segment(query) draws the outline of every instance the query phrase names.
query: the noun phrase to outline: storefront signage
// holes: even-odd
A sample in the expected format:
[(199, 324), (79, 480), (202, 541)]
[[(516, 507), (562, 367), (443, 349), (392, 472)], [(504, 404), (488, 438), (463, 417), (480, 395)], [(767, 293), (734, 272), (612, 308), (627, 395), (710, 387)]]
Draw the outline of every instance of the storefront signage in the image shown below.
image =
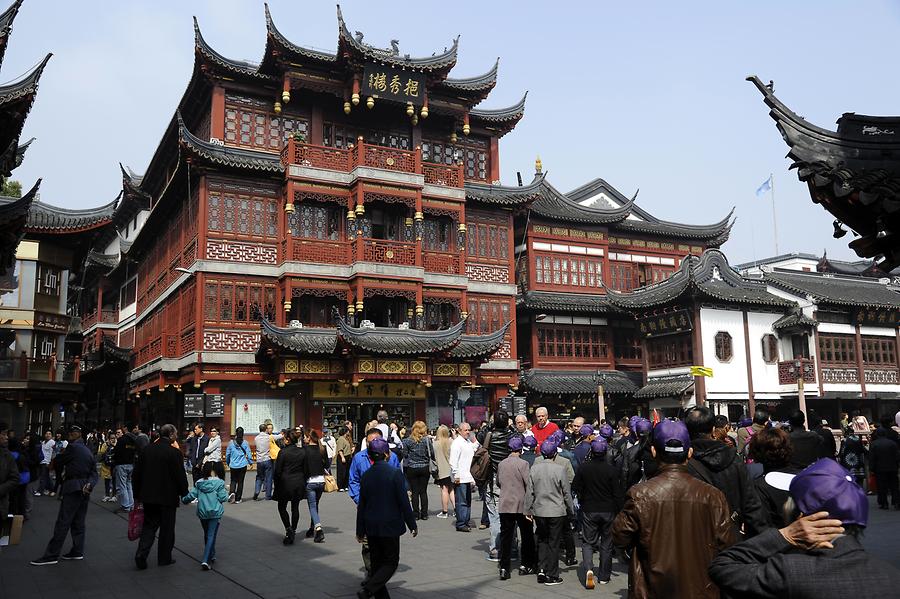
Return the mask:
[(58, 315), (40, 312), (36, 312), (34, 320), (34, 328), (50, 331), (59, 332), (67, 332), (69, 327), (69, 316)]
[(692, 330), (692, 322), (690, 313), (687, 309), (683, 309), (667, 313), (648, 316), (638, 319), (638, 327), (641, 334), (646, 337), (654, 337), (674, 334)]
[(199, 418), (204, 416), (204, 398), (203, 394), (184, 394), (184, 416), (188, 418)]
[(335, 382), (317, 381), (313, 383), (313, 399), (360, 400), (403, 400), (424, 399), (426, 395), (426, 388), (414, 382), (391, 382), (365, 381), (360, 383), (358, 387)]
[(205, 394), (205, 417), (219, 418), (224, 417), (224, 394)]
[(900, 310), (894, 309), (888, 309), (860, 308), (855, 312), (856, 323), (863, 326), (877, 326), (896, 327), (900, 321)]
[(423, 106), (425, 95), (425, 75), (421, 73), (416, 73), (384, 65), (367, 64), (364, 69), (362, 84), (362, 95), (369, 96), (391, 100), (405, 104), (410, 103), (417, 106)]

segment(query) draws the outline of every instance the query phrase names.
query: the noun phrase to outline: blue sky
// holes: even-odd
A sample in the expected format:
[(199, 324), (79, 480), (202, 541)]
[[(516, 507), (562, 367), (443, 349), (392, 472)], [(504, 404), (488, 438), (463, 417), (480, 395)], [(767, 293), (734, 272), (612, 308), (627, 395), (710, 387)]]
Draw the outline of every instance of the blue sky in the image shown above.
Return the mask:
[[(525, 119), (501, 141), (501, 170), (504, 183), (514, 184), (517, 170), (528, 180), (538, 153), (554, 185), (564, 191), (601, 176), (629, 197), (640, 187), (639, 204), (661, 218), (692, 223), (716, 222), (735, 205), (738, 222), (724, 250), (734, 264), (774, 253), (771, 204), (753, 193), (774, 172), (780, 251), (828, 252), (831, 257), (855, 258), (845, 239), (831, 239), (831, 216), (814, 204), (784, 157), (787, 150), (757, 91), (743, 78), (750, 73), (775, 82), (776, 95), (814, 124), (830, 127), (842, 112), (897, 115), (900, 80), (890, 76), (890, 61), (900, 53), (898, 2), (540, 2), (352, 2), (341, 4), (349, 28), (365, 32), (367, 42), (385, 46), (396, 37), (404, 54), (431, 55), (461, 33), (459, 60), (453, 76), (479, 75), (501, 57), (499, 83), (483, 106), (496, 108), (514, 103), (529, 90)], [(50, 51), (54, 52), (22, 138), (38, 138), (14, 176), (27, 187), (43, 176), (42, 200), (61, 206), (83, 208), (110, 202), (120, 190), (119, 161), (143, 172), (188, 81), (193, 63), (192, 15), (197, 15), (206, 41), (227, 57), (259, 61), (265, 44), (263, 3), (255, 0), (131, 1), (126, 2), (27, 0), (16, 21), (0, 80), (16, 79)], [(335, 5), (324, 1), (271, 0), (270, 7), (279, 30), (295, 43), (333, 50), (338, 39)]]

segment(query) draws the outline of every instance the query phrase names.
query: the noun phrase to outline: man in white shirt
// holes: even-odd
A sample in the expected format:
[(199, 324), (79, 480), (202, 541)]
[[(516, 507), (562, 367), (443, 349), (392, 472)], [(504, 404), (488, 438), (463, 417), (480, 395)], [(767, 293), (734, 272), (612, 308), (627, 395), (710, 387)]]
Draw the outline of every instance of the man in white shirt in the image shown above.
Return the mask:
[(515, 417), (515, 425), (516, 433), (524, 439), (526, 437), (533, 436), (533, 434), (529, 428), (529, 424), (528, 419), (525, 415), (519, 415)]
[(265, 499), (269, 500), (273, 499), (273, 466), (272, 459), (269, 452), (270, 448), (270, 441), (283, 438), (281, 434), (272, 434), (273, 425), (270, 423), (264, 423), (259, 426), (259, 434), (255, 437), (257, 472), (256, 470), (255, 489), (253, 499), (257, 501), (260, 491), (265, 487)]
[(41, 456), (40, 481), (38, 490), (36, 495), (42, 494), (45, 495), (49, 494), (53, 487), (50, 477), (50, 471), (49, 466), (53, 457), (54, 449), (56, 443), (50, 430), (47, 430), (41, 443)]
[(478, 445), (476, 441), (471, 439), (471, 426), (466, 422), (462, 422), (459, 426), (459, 434), (451, 445), (449, 461), (451, 476), (455, 486), (456, 522), (455, 526), (458, 532), (470, 532), (469, 520), (470, 516), (472, 487), (474, 480), (470, 470), (475, 451)]

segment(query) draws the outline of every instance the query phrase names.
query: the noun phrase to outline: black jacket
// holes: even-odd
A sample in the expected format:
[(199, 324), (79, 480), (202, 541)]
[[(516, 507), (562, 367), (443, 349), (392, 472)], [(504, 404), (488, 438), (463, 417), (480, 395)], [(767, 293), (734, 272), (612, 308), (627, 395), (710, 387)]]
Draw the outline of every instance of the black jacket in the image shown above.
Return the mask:
[(188, 484), (183, 462), (183, 457), (180, 451), (171, 446), (169, 439), (162, 438), (156, 442), (149, 445), (141, 452), (141, 458), (135, 465), (133, 476), (133, 488), (136, 501), (149, 504), (175, 507), (180, 505), (180, 500), (188, 491)]
[(833, 541), (834, 548), (806, 552), (792, 547), (775, 528), (724, 550), (713, 559), (709, 568), (710, 579), (719, 586), (724, 597), (752, 597), (760, 599), (776, 599), (834, 597), (854, 597), (861, 595), (861, 584), (885, 597), (895, 595), (900, 572), (887, 563), (869, 555), (854, 536), (842, 536)]
[(793, 451), (790, 466), (802, 470), (817, 460), (822, 457), (824, 441), (820, 435), (814, 432), (808, 431), (803, 428), (799, 428), (790, 432), (790, 439), (793, 447)]
[(318, 446), (312, 445), (307, 445), (302, 448), (304, 452), (304, 474), (307, 479), (312, 477), (324, 475), (330, 466), (330, 462), (327, 458), (327, 454), (323, 449)]
[(68, 443), (66, 448), (57, 456), (56, 461), (57, 469), (62, 472), (63, 482), (61, 489), (61, 494), (80, 493), (85, 484), (90, 483), (93, 487), (99, 480), (95, 461), (92, 452), (81, 440)]
[(578, 498), (581, 509), (585, 512), (600, 512), (617, 513), (622, 507), (624, 503), (624, 490), (620, 480), (619, 473), (616, 469), (594, 454), (583, 461), (576, 473), (572, 485), (572, 489)]
[(835, 438), (832, 431), (822, 426), (818, 426), (811, 431), (819, 435), (822, 438), (823, 442), (821, 449), (820, 457), (827, 457), (835, 460), (837, 449)]
[(202, 463), (205, 456), (205, 451), (209, 443), (209, 436), (204, 433), (202, 437), (189, 437), (187, 444), (187, 453), (188, 463), (193, 467), (198, 467)]
[(658, 465), (651, 452), (649, 437), (640, 437), (634, 445), (622, 450), (621, 457), (621, 480), (626, 491), (632, 486), (653, 477), (658, 470)]
[(136, 439), (132, 433), (128, 432), (118, 439), (116, 445), (116, 450), (114, 454), (114, 462), (116, 466), (135, 464), (135, 458), (137, 450)]
[(359, 503), (357, 508), (356, 533), (357, 537), (399, 537), (404, 534), (407, 528), (412, 531), (417, 529), (407, 492), (406, 480), (402, 471), (379, 459), (360, 477)]
[[(781, 529), (790, 522), (785, 522), (783, 506), (790, 495), (788, 491), (775, 488), (768, 484), (765, 480), (765, 474), (753, 479), (753, 484), (759, 498), (764, 508), (768, 524), (772, 527)], [(790, 467), (786, 467), (777, 471), (791, 474), (795, 474), (800, 471)]]
[(879, 436), (870, 444), (869, 455), (870, 471), (877, 473), (896, 473), (900, 464), (900, 447), (892, 440), (886, 436)]
[(508, 444), (509, 440), (512, 435), (512, 431), (508, 428), (505, 430), (499, 430), (492, 428), (490, 432), (487, 449), (490, 457), (492, 467), (492, 471), (496, 474), (499, 463), (508, 457), (510, 453)]
[(757, 534), (769, 527), (763, 507), (750, 479), (743, 461), (738, 457), (736, 450), (720, 441), (712, 439), (692, 439), (693, 457), (688, 463), (688, 471), (697, 478), (714, 486), (723, 492), (731, 511), (736, 533), (740, 530), (742, 524), (746, 524), (748, 537)]
[(294, 445), (288, 445), (280, 451), (275, 462), (273, 475), (277, 500), (287, 500), (304, 497), (305, 491), (307, 453), (305, 448)]
[(19, 484), (19, 474), (14, 457), (10, 451), (4, 447), (0, 447), (0, 513), (4, 518), (9, 511), (9, 497), (18, 490)]

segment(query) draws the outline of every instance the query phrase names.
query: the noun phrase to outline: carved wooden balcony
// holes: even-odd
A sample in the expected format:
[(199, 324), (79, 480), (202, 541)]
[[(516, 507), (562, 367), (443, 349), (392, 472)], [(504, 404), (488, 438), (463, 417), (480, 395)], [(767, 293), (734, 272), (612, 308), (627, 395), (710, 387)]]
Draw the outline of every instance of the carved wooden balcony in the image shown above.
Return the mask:
[(802, 371), (803, 381), (807, 384), (816, 384), (816, 378), (815, 361), (811, 358), (799, 358), (794, 360), (780, 361), (778, 365), (779, 384), (787, 385), (792, 384), (796, 384)]
[(405, 242), (388, 240), (372, 239), (363, 239), (363, 261), (383, 263), (406, 266), (416, 266), (417, 243), (412, 242)]
[(424, 267), (427, 272), (446, 274), (463, 274), (461, 270), (462, 265), (459, 253), (432, 251), (424, 251)]
[(298, 240), (293, 241), (292, 260), (306, 262), (345, 265), (351, 262), (351, 242), (345, 241), (315, 240)]

